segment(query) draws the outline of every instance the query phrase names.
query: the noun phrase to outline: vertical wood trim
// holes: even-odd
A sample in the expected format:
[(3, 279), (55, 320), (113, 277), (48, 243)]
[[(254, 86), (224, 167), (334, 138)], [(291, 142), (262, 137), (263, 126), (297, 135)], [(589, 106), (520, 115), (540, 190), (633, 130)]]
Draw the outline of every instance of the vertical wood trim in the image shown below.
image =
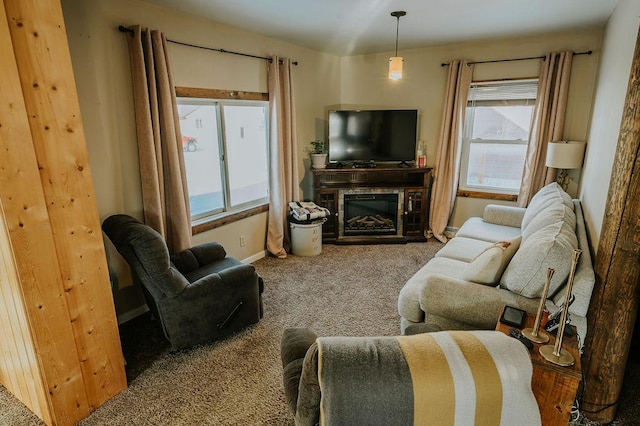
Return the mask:
[(588, 312), (589, 330), (585, 344), (585, 391), (581, 407), (589, 418), (604, 423), (609, 423), (614, 419), (621, 390), (639, 301), (640, 249), (640, 157), (640, 32), (634, 54), (616, 154), (613, 167), (599, 247), (595, 262), (596, 286)]
[(40, 171), (40, 178), (54, 237), (55, 249), (58, 259), (68, 311), (67, 317), (71, 324), (90, 410), (94, 409), (126, 387), (126, 378), (107, 266), (85, 139), (62, 11), (59, 1), (42, 1), (4, 0), (33, 141)]
[[(37, 162), (22, 94), (13, 45), (10, 34), (3, 0), (0, 15), (0, 93), (0, 199), (3, 232), (0, 243), (7, 272), (3, 286), (4, 311), (11, 333), (5, 328), (8, 337), (14, 340), (10, 344), (3, 341), (2, 348), (11, 348), (2, 356), (16, 358), (4, 364), (13, 369), (10, 390), (48, 424), (69, 424), (82, 418), (88, 409), (78, 360), (75, 353), (73, 335), (69, 322), (52, 232), (41, 185)], [(31, 397), (27, 390), (32, 379), (38, 396)]]
[(1, 203), (0, 204), (0, 337), (2, 352), (0, 356), (0, 382), (4, 383), (6, 388), (13, 392), (22, 402), (47, 423), (51, 423), (47, 402), (46, 393), (41, 378), (40, 369), (34, 353), (34, 346), (19, 285), (20, 281), (14, 261), (10, 240)]

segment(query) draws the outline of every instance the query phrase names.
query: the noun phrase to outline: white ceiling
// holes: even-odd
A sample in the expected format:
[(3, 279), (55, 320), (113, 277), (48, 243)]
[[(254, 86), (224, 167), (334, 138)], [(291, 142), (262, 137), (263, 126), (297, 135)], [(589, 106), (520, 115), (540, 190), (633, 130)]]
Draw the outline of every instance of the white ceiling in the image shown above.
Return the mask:
[(389, 14), (396, 10), (404, 10), (408, 14), (399, 20), (399, 50), (483, 39), (525, 36), (604, 25), (619, 0), (144, 0), (151, 3), (209, 18), (219, 22), (316, 50), (342, 56), (395, 50), (396, 19)]

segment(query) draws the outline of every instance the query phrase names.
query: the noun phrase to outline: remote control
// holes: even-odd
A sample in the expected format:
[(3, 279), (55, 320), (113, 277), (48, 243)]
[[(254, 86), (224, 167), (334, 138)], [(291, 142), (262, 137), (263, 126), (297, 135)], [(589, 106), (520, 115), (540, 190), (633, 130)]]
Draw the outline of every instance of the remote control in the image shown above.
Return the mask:
[(509, 331), (510, 335), (514, 338), (515, 338), (525, 345), (528, 349), (532, 349), (533, 347), (533, 343), (522, 334), (519, 330), (514, 328), (510, 328)]

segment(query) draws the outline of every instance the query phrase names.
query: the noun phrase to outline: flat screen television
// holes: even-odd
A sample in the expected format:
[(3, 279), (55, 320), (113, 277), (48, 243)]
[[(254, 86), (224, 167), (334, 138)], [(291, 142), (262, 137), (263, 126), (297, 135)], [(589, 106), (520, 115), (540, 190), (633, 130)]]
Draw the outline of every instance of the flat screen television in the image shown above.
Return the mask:
[(417, 136), (417, 110), (331, 110), (329, 114), (329, 141), (328, 146), (330, 163), (371, 162), (406, 162), (415, 160)]

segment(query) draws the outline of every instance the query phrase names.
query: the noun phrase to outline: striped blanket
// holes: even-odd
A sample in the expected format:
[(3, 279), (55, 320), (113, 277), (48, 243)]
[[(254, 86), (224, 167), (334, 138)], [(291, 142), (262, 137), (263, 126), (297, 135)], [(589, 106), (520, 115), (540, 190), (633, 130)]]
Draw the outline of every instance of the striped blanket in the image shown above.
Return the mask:
[(520, 342), (501, 333), (493, 331), (447, 331), (409, 336), (387, 337), (332, 337), (318, 338), (318, 374), (321, 392), (320, 425), (540, 425), (540, 414), (531, 387), (532, 368), (529, 354)]

